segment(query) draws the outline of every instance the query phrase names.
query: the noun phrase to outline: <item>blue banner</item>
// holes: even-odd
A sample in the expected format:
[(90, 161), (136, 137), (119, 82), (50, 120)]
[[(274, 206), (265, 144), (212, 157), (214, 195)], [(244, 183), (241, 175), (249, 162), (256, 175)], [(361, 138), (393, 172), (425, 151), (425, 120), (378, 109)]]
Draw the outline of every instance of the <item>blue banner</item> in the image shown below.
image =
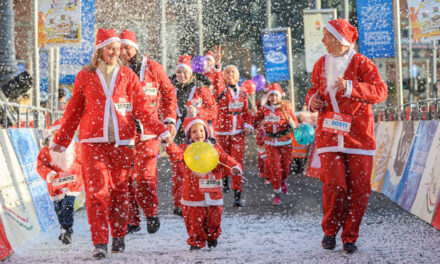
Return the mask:
[(430, 149), (437, 128), (438, 122), (433, 120), (431, 121), (420, 121), (419, 127), (412, 148), (411, 153), (397, 191), (396, 197), (398, 198), (397, 203), (403, 208), (408, 211), (410, 210), (418, 191), (419, 184), (423, 174)]
[(278, 32), (274, 33), (266, 33), (262, 35), (263, 43), (263, 48), (265, 64), (266, 78), (267, 82), (273, 82), (280, 81), (289, 80), (289, 68), (288, 61), (287, 40), (287, 36), (285, 32)]
[(394, 41), (393, 20), (392, 1), (388, 0), (358, 0), (357, 3), (358, 25), (359, 37), (360, 53), (370, 58), (391, 57), (395, 57)]
[(47, 231), (57, 223), (58, 223), (54, 208), (54, 205), (49, 196), (46, 183), (38, 174), (36, 169), (37, 163), (37, 157), (39, 153), (35, 138), (33, 134), (33, 129), (8, 129), (8, 133), (12, 144), (25, 177), (25, 179), (31, 195), (33, 204), (38, 218), (39, 223), (43, 232)]

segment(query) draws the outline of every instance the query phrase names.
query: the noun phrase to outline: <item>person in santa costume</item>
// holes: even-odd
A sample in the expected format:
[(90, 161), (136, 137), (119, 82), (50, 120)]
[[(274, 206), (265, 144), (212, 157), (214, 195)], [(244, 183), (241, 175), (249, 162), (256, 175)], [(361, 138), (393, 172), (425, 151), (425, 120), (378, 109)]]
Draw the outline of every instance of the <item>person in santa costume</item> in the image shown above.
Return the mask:
[(62, 152), (68, 147), (79, 124), (79, 140), (81, 144), (81, 164), (85, 188), (87, 213), (91, 231), (92, 241), (94, 246), (93, 257), (97, 259), (106, 258), (109, 229), (109, 224), (113, 238), (111, 250), (115, 253), (123, 252), (125, 248), (124, 238), (127, 230), (128, 190), (128, 182), (129, 172), (133, 163), (136, 128), (134, 117), (150, 128), (162, 141), (171, 142), (171, 136), (166, 126), (159, 121), (153, 111), (136, 75), (130, 68), (120, 65), (118, 61), (120, 52), (120, 40), (114, 29), (105, 29), (99, 28), (96, 37), (95, 51), (91, 64), (85, 67), (77, 74), (74, 86), (73, 94), (66, 107), (59, 132), (55, 136), (51, 144), (51, 150)]
[[(130, 200), (129, 209), (129, 220), (127, 228), (127, 233), (136, 232), (140, 230), (140, 219), (139, 205), (147, 218), (147, 232), (152, 233), (157, 232), (160, 226), (160, 221), (157, 215), (158, 207), (157, 182), (157, 159), (160, 148), (160, 143), (158, 138), (150, 128), (142, 126), (141, 122), (136, 122), (138, 130), (135, 146), (136, 153), (133, 169), (130, 173), (129, 182), (129, 196)], [(120, 33), (119, 37), (121, 40), (121, 52), (120, 57), (125, 65), (129, 67), (139, 76), (142, 88), (149, 100), (149, 104), (153, 109), (155, 117), (161, 119), (163, 123), (167, 125), (173, 136), (175, 132), (177, 101), (174, 87), (171, 83), (162, 65), (150, 59), (146, 55), (138, 56), (139, 47), (137, 42), (135, 33), (126, 29)]]
[(260, 107), (254, 118), (254, 126), (258, 128), (262, 122), (265, 132), (264, 143), (267, 155), (267, 160), (265, 170), (270, 179), (275, 195), (272, 205), (281, 205), (281, 193), (286, 194), (288, 188), (287, 181), (291, 160), (290, 156), (292, 149), (291, 131), (298, 125), (297, 119), (292, 110), (292, 108), (288, 102), (281, 100), (284, 93), (281, 87), (276, 83), (271, 83), (268, 87), (266, 104)]
[[(197, 250), (203, 248), (207, 243), (209, 248), (217, 247), (217, 240), (221, 233), (221, 219), (223, 208), (223, 199), (222, 194), (221, 179), (225, 174), (220, 172), (219, 167), (224, 167), (228, 169), (231, 174), (241, 177), (242, 171), (242, 167), (217, 144), (214, 139), (210, 138), (209, 129), (205, 120), (199, 117), (193, 117), (189, 118), (185, 118), (183, 125), (186, 136), (186, 142), (177, 146), (174, 142), (165, 148), (172, 163), (178, 162), (184, 164), (184, 174), (182, 198), (181, 202), (185, 224), (189, 237), (186, 242), (190, 245), (190, 250)], [(184, 153), (187, 147), (194, 142), (208, 142), (214, 147), (219, 156), (219, 163), (215, 169), (208, 173), (197, 173), (190, 170), (184, 163)]]
[[(244, 151), (245, 145), (245, 135), (251, 134), (253, 130), (252, 122), (252, 115), (249, 109), (248, 94), (238, 86), (239, 74), (239, 70), (233, 65), (228, 65), (224, 71), (224, 81), (226, 85), (223, 89), (214, 93), (214, 97), (218, 107), (218, 114), (215, 129), (216, 140), (224, 150), (243, 166)], [(234, 206), (239, 207), (243, 206), (241, 199), (242, 187), (242, 177), (238, 177), (231, 175), (231, 189), (234, 190)], [(229, 193), (229, 182), (228, 177), (224, 177), (224, 191)]]
[(47, 186), (50, 198), (54, 203), (55, 210), (61, 228), (61, 232), (58, 239), (64, 244), (70, 244), (72, 240), (74, 216), (74, 205), (75, 197), (79, 195), (83, 188), (83, 180), (81, 175), (80, 152), (80, 146), (78, 142), (74, 141), (68, 146), (65, 152), (61, 153), (55, 152), (49, 149), (49, 144), (51, 137), (59, 131), (61, 120), (57, 119), (54, 123), (49, 131), (51, 134), (46, 137), (43, 141), (43, 146), (38, 155), (37, 160), (37, 173), (47, 182)]
[(377, 69), (372, 61), (354, 50), (355, 42), (358, 36), (357, 29), (343, 19), (337, 19), (327, 23), (324, 28), (324, 35), (322, 40), (328, 52), (315, 63), (312, 75), (312, 88), (310, 88), (306, 97), (306, 102), (312, 112), (319, 112), (318, 117), (315, 142), (321, 163), (320, 179), (323, 183), (323, 216), (322, 227), (325, 235), (322, 241), (323, 248), (330, 250), (334, 249), (336, 245), (335, 238), (341, 228), (342, 232), (343, 251), (350, 253), (357, 251), (356, 241), (359, 235), (359, 227), (366, 209), (371, 190), (370, 179), (375, 148), (374, 121), (371, 105), (384, 101), (387, 96), (387, 86), (381, 79)]
[(214, 47), (213, 51), (208, 51), (205, 55), (205, 57), (207, 61), (207, 68), (204, 73), (204, 75), (210, 79), (211, 83), (211, 84), (210, 88), (212, 93), (215, 91), (221, 90), (224, 85), (223, 78), (223, 73), (221, 67), (221, 61), (222, 57), (221, 48), (219, 45), (218, 47)]
[[(176, 67), (176, 73), (170, 78), (173, 85), (175, 86), (177, 98), (177, 117), (176, 132), (174, 140), (177, 144), (184, 143), (186, 137), (182, 127), (183, 119), (186, 117), (200, 117), (210, 123), (214, 123), (215, 121), (217, 109), (214, 99), (209, 89), (210, 83), (209, 79), (205, 76), (203, 74), (193, 73), (191, 65), (191, 56), (186, 55), (182, 55), (178, 60)], [(178, 215), (182, 215), (180, 203), (182, 190), (183, 172), (184, 164), (175, 162), (173, 165), (173, 186), (172, 191), (174, 203), (174, 213)]]
[[(260, 125), (255, 128), (255, 132), (256, 142), (258, 147), (257, 152), (258, 152), (257, 161), (259, 174), (259, 178), (263, 179), (265, 185), (271, 184), (269, 170), (265, 171), (267, 159), (267, 154), (264, 143), (264, 139), (266, 135), (264, 128), (264, 124), (260, 122)], [(256, 102), (254, 110), (254, 114), (256, 114), (259, 108), (267, 103), (267, 95), (268, 85), (266, 85), (262, 90), (260, 97)]]

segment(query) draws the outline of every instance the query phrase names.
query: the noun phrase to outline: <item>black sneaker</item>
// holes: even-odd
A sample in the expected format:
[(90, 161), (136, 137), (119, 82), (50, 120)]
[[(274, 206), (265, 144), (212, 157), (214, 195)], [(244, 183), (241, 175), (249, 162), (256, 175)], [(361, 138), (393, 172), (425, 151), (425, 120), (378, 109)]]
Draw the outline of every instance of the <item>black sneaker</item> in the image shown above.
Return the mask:
[(209, 241), (207, 243), (209, 248), (215, 248), (217, 245), (218, 243), (216, 238), (215, 240)]
[(158, 231), (160, 227), (160, 221), (158, 217), (156, 216), (152, 216), (154, 217), (147, 217), (147, 231), (150, 233), (154, 233)]
[(223, 191), (224, 193), (228, 193), (230, 191), (229, 182), (229, 178), (227, 177), (225, 178), (223, 178)]
[(99, 260), (105, 258), (106, 258), (107, 252), (107, 244), (97, 244), (96, 246), (95, 244), (95, 248), (93, 252), (93, 257), (94, 259)]
[(335, 236), (329, 236), (325, 235), (323, 239), (321, 244), (324, 249), (331, 250), (335, 249), (336, 245), (336, 241)]
[(182, 210), (180, 206), (178, 206), (174, 208), (173, 214), (180, 216), (183, 216)]
[(237, 207), (243, 207), (243, 205), (241, 199), (241, 191), (239, 191), (235, 190), (234, 193), (235, 191), (234, 196), (234, 205), (232, 206)]
[(358, 249), (356, 245), (354, 244), (356, 243), (344, 243), (343, 246), (343, 251), (349, 254), (351, 254), (357, 251)]
[(111, 250), (113, 254), (114, 253), (120, 253), (124, 252), (125, 246), (124, 237), (120, 238), (113, 237)]
[(200, 247), (192, 246), (190, 247), (190, 251), (200, 250), (201, 248)]
[(64, 235), (61, 240), (63, 244), (67, 245), (72, 243), (72, 238), (73, 230), (70, 226), (70, 228), (65, 229), (65, 231)]
[(128, 224), (127, 227), (127, 234), (136, 233), (134, 232), (139, 232), (141, 229), (141, 227), (136, 225), (132, 225)]

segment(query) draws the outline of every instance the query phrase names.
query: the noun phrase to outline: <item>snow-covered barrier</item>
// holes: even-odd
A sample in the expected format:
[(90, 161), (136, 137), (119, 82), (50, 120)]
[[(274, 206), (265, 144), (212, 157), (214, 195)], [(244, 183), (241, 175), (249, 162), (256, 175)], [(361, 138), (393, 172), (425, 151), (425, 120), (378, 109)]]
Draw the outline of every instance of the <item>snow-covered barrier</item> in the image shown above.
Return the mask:
[[(1, 219), (0, 232), (0, 260), (12, 254), (12, 249), (19, 247), (37, 236), (42, 232), (50, 230), (58, 225), (53, 203), (50, 199), (48, 194), (46, 182), (39, 176), (36, 170), (37, 161), (37, 157), (41, 147), (41, 142), (43, 131), (29, 128), (22, 129), (0, 129), (0, 215)], [(77, 208), (82, 205), (84, 201), (80, 201), (75, 204)], [(2, 232), (6, 234), (6, 237), (1, 236)]]

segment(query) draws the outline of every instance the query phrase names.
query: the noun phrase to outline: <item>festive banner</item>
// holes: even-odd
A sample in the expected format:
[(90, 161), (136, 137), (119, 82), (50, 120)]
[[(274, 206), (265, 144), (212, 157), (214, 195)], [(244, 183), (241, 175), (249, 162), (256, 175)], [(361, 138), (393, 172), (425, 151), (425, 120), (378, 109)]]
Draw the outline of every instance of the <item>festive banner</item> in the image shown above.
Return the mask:
[(376, 151), (373, 162), (373, 167), (371, 180), (371, 184), (372, 190), (376, 191), (381, 192), (385, 177), (390, 157), (391, 148), (395, 137), (396, 129), (398, 123), (396, 120), (391, 122), (382, 122), (378, 123), (375, 127), (376, 131)]
[(437, 0), (407, 0), (411, 30), (413, 40), (415, 43), (419, 43), (423, 40), (433, 40), (440, 39), (440, 2)]
[(0, 132), (0, 141), (1, 145), (0, 152), (0, 177), (0, 214), (7, 237), (13, 249), (25, 244), (40, 234), (40, 228), (37, 217), (26, 182), (13, 148), (10, 142), (6, 130), (2, 129)]
[(284, 32), (276, 32), (274, 33), (267, 33), (263, 34), (262, 38), (263, 42), (263, 49), (265, 65), (266, 76), (266, 80), (270, 82), (282, 81), (290, 79), (289, 72), (288, 54), (287, 47), (287, 34)]
[(408, 211), (410, 211), (418, 190), (420, 181), (421, 180), (426, 163), (433, 138), (437, 129), (438, 121), (420, 121), (419, 127), (414, 141), (410, 156), (407, 163), (402, 179), (397, 190), (396, 197), (398, 198), (397, 203), (403, 208)]
[(38, 45), (43, 48), (47, 45), (48, 46), (54, 45), (59, 46), (66, 45), (71, 46), (74, 44), (79, 45), (81, 40), (81, 0), (40, 0), (38, 4)]
[(386, 0), (358, 0), (357, 5), (358, 23), (360, 52), (364, 55), (371, 58), (394, 57), (395, 50), (394, 49), (393, 11), (392, 5), (392, 1)]
[[(426, 157), (425, 163), (425, 168), (423, 171), (418, 190), (417, 191), (417, 195), (411, 208), (411, 213), (419, 217), (429, 223), (431, 223), (433, 218), (435, 208), (438, 203), (439, 199), (440, 191), (440, 130), (437, 125), (437, 129), (436, 131), (430, 147), (428, 155)], [(434, 122), (438, 123), (438, 121), (430, 121)]]
[(405, 167), (410, 153), (414, 138), (418, 129), (419, 121), (400, 121), (398, 125), (396, 130), (395, 139), (392, 146), (390, 156), (383, 186), (382, 193), (389, 197), (392, 200), (396, 202), (397, 189), (402, 178)]
[(36, 168), (37, 162), (37, 158), (39, 151), (33, 133), (32, 129), (8, 129), (8, 133), (21, 167), (31, 194), (41, 228), (44, 232), (48, 230), (58, 222), (56, 214), (55, 215), (54, 205), (48, 194), (46, 182), (38, 175)]

